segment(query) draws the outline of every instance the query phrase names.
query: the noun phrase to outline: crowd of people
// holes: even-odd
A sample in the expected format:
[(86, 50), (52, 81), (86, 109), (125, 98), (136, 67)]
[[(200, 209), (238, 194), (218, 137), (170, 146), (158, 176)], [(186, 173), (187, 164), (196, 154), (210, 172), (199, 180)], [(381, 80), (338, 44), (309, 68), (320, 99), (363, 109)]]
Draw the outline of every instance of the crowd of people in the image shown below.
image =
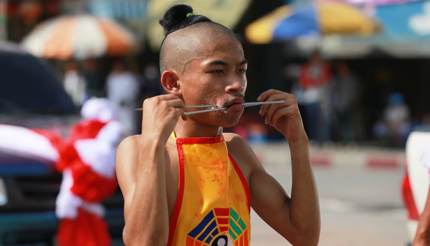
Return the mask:
[(371, 140), (378, 144), (396, 146), (404, 146), (407, 137), (413, 128), (410, 115), (410, 110), (402, 93), (395, 91), (389, 92), (386, 98), (381, 99), (384, 103), (378, 118), (373, 122), (369, 134), (365, 122), (366, 114), (364, 106), (364, 84), (345, 61), (331, 62), (324, 60), (317, 49), (309, 57), (308, 61), (301, 65), (288, 69), (288, 76), (292, 78), (292, 90), (297, 96), (306, 128), (310, 139), (319, 144), (336, 142), (341, 143), (356, 143), (367, 139), (364, 135), (370, 135)]
[(357, 106), (360, 90), (357, 77), (353, 74), (347, 64), (343, 62), (338, 63), (333, 66), (321, 58), (320, 53), (316, 51), (311, 54), (308, 61), (298, 69), (297, 83), (294, 87), (295, 94), (298, 95), (299, 104), (301, 104), (309, 136), (313, 140), (319, 143), (332, 141), (351, 142), (357, 140), (356, 131), (353, 129), (358, 127), (353, 124), (354, 111)]
[(139, 115), (136, 110), (144, 98), (160, 94), (161, 90), (158, 82), (159, 74), (157, 66), (153, 64), (147, 64), (141, 73), (133, 71), (125, 60), (118, 59), (113, 61), (110, 65), (110, 72), (103, 78), (95, 60), (89, 60), (77, 62), (69, 62), (65, 64), (64, 69), (63, 85), (66, 91), (71, 97), (76, 106), (80, 108), (89, 99), (95, 97), (106, 97), (118, 110), (119, 118), (125, 130), (129, 134), (137, 133), (138, 129)]

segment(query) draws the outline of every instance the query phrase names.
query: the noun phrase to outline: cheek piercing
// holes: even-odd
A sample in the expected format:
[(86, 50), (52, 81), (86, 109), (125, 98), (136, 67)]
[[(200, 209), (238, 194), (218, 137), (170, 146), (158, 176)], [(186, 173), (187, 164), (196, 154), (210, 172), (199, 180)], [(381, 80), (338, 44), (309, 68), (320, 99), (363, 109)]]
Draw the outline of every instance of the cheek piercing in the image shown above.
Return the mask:
[[(192, 109), (201, 108), (201, 110), (192, 111), (184, 112), (184, 115), (191, 115), (203, 113), (218, 111), (222, 111), (225, 114), (229, 113), (228, 112), (228, 108), (224, 107), (220, 107), (216, 105), (190, 105), (183, 107), (186, 109)], [(245, 108), (253, 106), (257, 106), (267, 104), (279, 104), (287, 102), (284, 100), (275, 100), (275, 101), (255, 102), (247, 102), (242, 104)], [(142, 108), (138, 108), (137, 110), (142, 110)]]

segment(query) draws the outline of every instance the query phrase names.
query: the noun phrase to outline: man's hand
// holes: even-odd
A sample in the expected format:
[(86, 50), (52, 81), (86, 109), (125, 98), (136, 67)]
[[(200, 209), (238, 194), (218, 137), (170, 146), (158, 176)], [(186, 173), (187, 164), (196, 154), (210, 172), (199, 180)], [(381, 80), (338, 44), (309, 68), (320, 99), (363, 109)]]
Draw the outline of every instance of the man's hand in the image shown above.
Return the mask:
[(291, 143), (305, 141), (307, 141), (307, 138), (302, 121), (295, 96), (291, 94), (273, 89), (271, 89), (264, 92), (258, 97), (257, 101), (266, 101), (283, 100), (286, 102), (281, 104), (276, 104), (262, 105), (259, 114), (264, 118), (266, 123), (273, 127), (281, 133)]
[(147, 99), (143, 103), (142, 124), (142, 128), (141, 132), (145, 139), (150, 141), (154, 140), (158, 140), (160, 144), (164, 144), (167, 140), (174, 129), (179, 118), (183, 114), (184, 110), (184, 103), (178, 96), (171, 94), (157, 96)]

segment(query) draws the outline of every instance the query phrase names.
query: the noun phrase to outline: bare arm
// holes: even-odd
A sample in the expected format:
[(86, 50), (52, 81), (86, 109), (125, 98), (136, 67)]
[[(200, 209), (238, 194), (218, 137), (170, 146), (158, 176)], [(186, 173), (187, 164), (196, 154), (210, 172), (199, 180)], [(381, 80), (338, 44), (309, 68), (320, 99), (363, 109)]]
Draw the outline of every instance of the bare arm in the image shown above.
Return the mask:
[[(429, 194), (428, 192), (425, 207), (419, 219), (418, 225), (413, 243), (413, 246), (426, 246), (430, 245), (430, 193)], [(430, 187), (429, 188), (429, 192), (430, 192)]]
[(125, 139), (118, 148), (117, 155), (117, 175), (120, 186), (124, 196), (124, 203), (125, 226), (123, 234), (125, 245), (166, 245), (169, 231), (169, 214), (167, 201), (166, 178), (166, 168), (168, 160), (167, 152), (165, 148), (166, 142), (176, 123), (178, 118), (182, 113), (182, 101), (171, 95), (164, 95), (144, 101), (144, 117), (145, 121), (142, 125), (142, 134)]
[(277, 231), (294, 245), (317, 245), (319, 240), (320, 226), (320, 220), (319, 207), (316, 187), (309, 160), (308, 139), (304, 130), (297, 104), (293, 95), (275, 90), (268, 90), (258, 98), (263, 101), (268, 100), (285, 100), (286, 104), (281, 104), (262, 107), (260, 114), (265, 118), (266, 122), (283, 134), (288, 141), (290, 147), (292, 168), (292, 182), (291, 199), (286, 193), (277, 181), (264, 170), (259, 163), (255, 165), (257, 167), (252, 170), (250, 177), (250, 184), (252, 192), (252, 200), (253, 206), (257, 213)]
[[(147, 143), (132, 145), (124, 141), (118, 148), (117, 167), (117, 174), (120, 185), (124, 195), (124, 214), (125, 218), (124, 241), (127, 245), (165, 245), (167, 241), (169, 220), (167, 202), (165, 168), (165, 156), (160, 146), (155, 143)], [(135, 159), (132, 160), (127, 157), (130, 148), (136, 148)], [(126, 170), (133, 166), (133, 170)]]
[(301, 245), (316, 245), (318, 244), (320, 229), (320, 221), (319, 206), (316, 187), (309, 160), (309, 154), (308, 145), (307, 141), (302, 143), (290, 143), (292, 170), (292, 185), (290, 211), (290, 218), (292, 223), (298, 231), (298, 239), (302, 242), (307, 242)]

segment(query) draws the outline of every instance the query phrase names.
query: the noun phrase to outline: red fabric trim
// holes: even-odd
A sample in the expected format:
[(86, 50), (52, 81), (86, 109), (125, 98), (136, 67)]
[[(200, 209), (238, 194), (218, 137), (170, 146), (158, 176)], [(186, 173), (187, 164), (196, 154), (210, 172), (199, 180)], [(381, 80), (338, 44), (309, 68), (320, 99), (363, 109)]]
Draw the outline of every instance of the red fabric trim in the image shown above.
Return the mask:
[(73, 142), (69, 141), (63, 144), (63, 145), (59, 147), (59, 159), (56, 164), (56, 168), (59, 172), (63, 172), (66, 168), (68, 168), (73, 165), (75, 161), (79, 160), (79, 156), (76, 150), (73, 145)]
[(78, 245), (83, 246), (109, 246), (112, 242), (107, 222), (103, 219), (83, 209), (79, 208), (78, 215), (76, 219), (60, 219), (57, 234), (57, 240), (59, 246), (74, 246)]
[(224, 140), (223, 136), (221, 135), (213, 137), (198, 137), (180, 138), (176, 138), (176, 143), (179, 144), (206, 144), (223, 142)]
[(71, 130), (70, 135), (68, 139), (62, 142), (60, 146), (58, 146), (59, 155), (59, 159), (56, 164), (56, 169), (61, 172), (65, 169), (71, 167), (75, 161), (79, 160), (79, 156), (75, 149), (74, 145), (77, 140), (84, 139), (92, 139), (96, 137), (100, 131), (108, 122), (97, 120), (86, 120), (75, 124)]
[(248, 208), (250, 210), (251, 203), (251, 199), (250, 190), (248, 183), (240, 168), (232, 156), (229, 153), (229, 157), (232, 163), (234, 168), (240, 179), (242, 183), (243, 187), (245, 190), (247, 198)]
[(408, 217), (411, 220), (418, 221), (420, 215), (417, 208), (413, 195), (412, 188), (410, 182), (408, 173), (407, 169), (406, 169), (402, 182), (402, 195), (403, 201), (407, 211)]
[(176, 228), (180, 211), (182, 205), (184, 189), (184, 168), (185, 162), (184, 155), (182, 147), (182, 143), (178, 143), (177, 145), (177, 149), (179, 158), (179, 173), (178, 192), (175, 204), (169, 227), (169, 234), (167, 246), (171, 246), (173, 242), (173, 238)]
[(109, 122), (101, 121), (96, 119), (92, 119), (90, 120), (85, 120), (78, 123), (74, 125), (72, 129), (68, 140), (73, 142), (79, 139), (83, 139), (94, 138), (98, 135), (99, 131)]
[(245, 246), (249, 246), (248, 231), (247, 229), (244, 234), (244, 238), (245, 236), (244, 240), (244, 244)]
[(85, 200), (89, 202), (101, 202), (111, 196), (115, 191), (117, 187), (117, 182), (115, 177), (109, 178), (103, 176), (94, 171), (91, 167), (87, 165), (82, 162), (76, 161), (71, 168), (72, 175), (73, 179), (73, 184), (71, 190), (74, 194)]

